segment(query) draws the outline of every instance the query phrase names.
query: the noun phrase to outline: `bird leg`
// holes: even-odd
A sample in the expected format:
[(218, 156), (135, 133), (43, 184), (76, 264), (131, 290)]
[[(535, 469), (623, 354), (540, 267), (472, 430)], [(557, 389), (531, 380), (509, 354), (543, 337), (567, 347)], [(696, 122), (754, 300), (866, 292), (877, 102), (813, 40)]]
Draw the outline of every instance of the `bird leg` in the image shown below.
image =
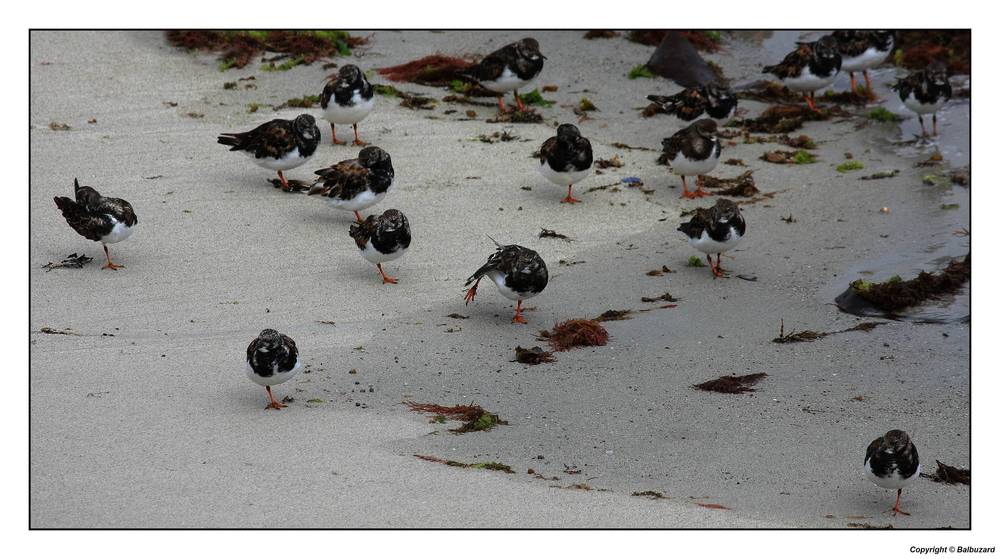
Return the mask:
[(936, 114), (935, 112), (932, 116), (933, 130), (932, 134), (933, 136), (937, 136), (938, 135), (937, 122)]
[(288, 182), (284, 176), (282, 171), (278, 169), (277, 173), (281, 184), (284, 191), (290, 191), (290, 187)]
[(397, 284), (399, 279), (386, 275), (380, 262), (377, 266), (379, 272), (382, 277), (383, 284)]
[(274, 397), (270, 386), (265, 386), (266, 390), (270, 400), (270, 402), (265, 409), (273, 409), (278, 410), (282, 409), (286, 407), (285, 405), (278, 402)]
[(863, 73), (866, 82), (867, 94), (869, 99), (873, 101), (877, 100), (877, 96), (875, 94), (871, 80), (869, 75), (868, 70), (864, 70)]
[(508, 112), (506, 108), (504, 103), (503, 94), (498, 95), (498, 101), (500, 113), (506, 113)]
[(918, 120), (921, 126), (921, 136), (922, 138), (926, 138), (928, 137), (926, 131), (922, 117), (923, 116), (918, 114)]
[(854, 72), (849, 72), (851, 88), (852, 93), (857, 93), (857, 84)]
[(898, 513), (908, 516), (911, 514), (900, 510), (899, 505), (902, 490), (901, 488), (897, 490), (897, 497), (896, 502), (894, 508), (890, 510), (894, 515)]
[(692, 194), (697, 197), (703, 197), (711, 195), (702, 189), (704, 181), (703, 175), (698, 175), (696, 179), (696, 190)]
[(481, 278), (475, 282), (472, 287), (467, 290), (464, 298), (467, 305), (474, 300), (475, 296), (476, 296), (477, 290)]
[(568, 187), (568, 192), (565, 198), (561, 200), (561, 203), (565, 203), (574, 204), (582, 201), (578, 199), (572, 197), (572, 187), (571, 183)]
[(815, 105), (814, 97), (807, 93), (803, 93), (803, 96), (806, 101), (809, 108), (815, 112), (819, 112)]
[(716, 264), (715, 271), (717, 272), (717, 276), (720, 277), (722, 276), (724, 271), (721, 266), (721, 253), (717, 253)]
[(353, 126), (355, 138), (352, 145), (359, 146), (363, 146), (368, 145), (367, 142), (363, 142), (359, 137), (358, 132), (358, 126), (356, 122)]
[(524, 112), (525, 110), (525, 106), (519, 96), (517, 91), (515, 90), (513, 93), (516, 104), (519, 111)]
[(336, 133), (335, 124), (331, 123), (332, 137), (332, 145), (346, 145), (346, 141), (338, 141), (337, 138)]
[(104, 269), (116, 270), (125, 267), (122, 265), (114, 264), (111, 260), (108, 248), (106, 245), (102, 245), (106, 254), (107, 259), (107, 263), (101, 268)]
[(682, 183), (683, 191), (681, 197), (691, 199), (698, 197), (694, 193), (689, 191), (687, 187), (686, 177), (682, 175)]
[(362, 223), (365, 221), (364, 220), (360, 213), (356, 210), (354, 211), (357, 223)]
[(527, 324), (527, 320), (524, 317), (522, 313), (522, 301), (519, 299), (516, 306), (515, 315), (512, 320), (512, 323)]

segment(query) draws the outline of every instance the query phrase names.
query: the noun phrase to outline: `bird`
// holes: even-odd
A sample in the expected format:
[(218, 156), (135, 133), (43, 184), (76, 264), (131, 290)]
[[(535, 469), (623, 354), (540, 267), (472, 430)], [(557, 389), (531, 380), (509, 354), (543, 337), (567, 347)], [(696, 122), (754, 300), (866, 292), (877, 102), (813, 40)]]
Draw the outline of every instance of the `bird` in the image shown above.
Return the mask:
[(252, 157), (255, 163), (264, 168), (276, 171), (283, 189), (287, 192), (291, 189), (282, 172), (298, 167), (303, 164), (313, 156), (320, 140), (320, 133), (313, 116), (302, 113), (293, 120), (273, 119), (247, 132), (239, 133), (223, 133), (218, 138), (218, 143), (231, 147), (230, 151), (241, 151)]
[(355, 138), (352, 145), (359, 146), (368, 145), (360, 139), (358, 133), (358, 123), (369, 115), (374, 107), (374, 89), (358, 66), (351, 64), (347, 64), (340, 68), (336, 76), (332, 76), (323, 89), (320, 99), (320, 104), (325, 114), (326, 119), (330, 122), (333, 135), (332, 141), (333, 145), (343, 145), (347, 142), (336, 140), (336, 124), (349, 124), (353, 126)]
[(332, 166), (315, 171), (319, 177), (307, 193), (311, 195), (318, 195), (327, 199), (328, 203), (335, 208), (354, 212), (356, 221), (360, 223), (364, 220), (359, 212), (376, 204), (384, 198), (393, 184), (394, 171), (389, 153), (376, 146), (368, 146), (359, 151), (358, 158), (342, 161)]
[(710, 118), (722, 120), (729, 118), (734, 115), (737, 107), (737, 99), (730, 89), (715, 83), (711, 83), (703, 86), (686, 88), (679, 93), (670, 96), (656, 95), (648, 95), (647, 99), (658, 105), (664, 113), (674, 115), (685, 121), (692, 121), (706, 112)]
[(272, 329), (264, 329), (249, 345), (247, 349), (247, 363), (246, 372), (251, 381), (265, 387), (270, 401), (265, 409), (272, 409), (279, 410), (286, 407), (275, 399), (271, 390), (271, 386), (283, 383), (291, 379), (298, 374), (300, 367), (298, 351), (295, 342), (291, 338)]
[(408, 220), (403, 213), (395, 209), (388, 209), (379, 216), (370, 215), (362, 222), (352, 224), (349, 233), (360, 250), (363, 258), (376, 265), (381, 276), (384, 284), (397, 284), (398, 280), (385, 274), (381, 263), (398, 259), (404, 255), (411, 243), (411, 232)]
[(928, 113), (932, 114), (933, 130), (934, 137), (938, 134), (936, 112), (942, 108), (952, 95), (952, 90), (948, 77), (947, 67), (938, 60), (929, 64), (924, 70), (912, 73), (906, 77), (898, 80), (890, 87), (899, 93), (899, 97), (906, 107), (917, 114), (921, 127), (921, 137), (927, 137), (923, 116)]
[[(681, 224), (677, 229), (687, 237), (690, 246), (706, 254), (712, 273), (714, 278), (723, 277), (723, 272), (721, 265), (721, 253), (729, 251), (736, 247), (745, 235), (746, 231), (746, 223), (737, 204), (727, 199), (719, 199), (712, 208), (697, 208), (689, 221)], [(716, 262), (712, 264), (711, 253), (717, 254)]]
[(887, 489), (896, 489), (897, 495), (895, 507), (889, 512), (910, 515), (899, 508), (900, 499), (903, 488), (919, 477), (921, 468), (917, 449), (906, 432), (899, 430), (890, 430), (883, 436), (877, 438), (871, 442), (867, 448), (864, 463), (864, 469), (869, 480), (879, 487)]
[[(710, 119), (701, 119), (680, 130), (662, 141), (664, 154), (674, 173), (681, 176), (683, 189), (682, 197), (690, 199), (709, 195), (701, 187), (701, 176), (712, 171), (718, 163), (721, 152), (722, 145), (717, 136), (717, 123)], [(696, 182), (697, 188), (693, 192), (688, 190), (686, 176), (694, 176), (699, 177)]]
[(500, 112), (506, 112), (503, 99), (505, 93), (513, 91), (518, 110), (524, 111), (525, 107), (518, 94), (518, 90), (524, 88), (540, 74), (546, 57), (541, 54), (538, 41), (529, 37), (507, 45), (489, 54), (472, 67), (464, 71), (466, 75), (488, 90), (497, 93)]
[(842, 60), (841, 71), (849, 72), (852, 92), (857, 92), (857, 85), (854, 73), (858, 71), (863, 72), (868, 96), (874, 98), (874, 92), (868, 70), (882, 64), (890, 55), (894, 47), (894, 37), (891, 31), (845, 30), (837, 30), (832, 33)]
[(578, 128), (572, 124), (561, 124), (557, 129), (556, 136), (549, 138), (543, 143), (539, 153), (540, 164), (539, 170), (542, 175), (555, 184), (568, 187), (567, 196), (560, 202), (567, 203), (576, 203), (581, 201), (572, 197), (572, 186), (590, 174), (593, 163), (593, 154), (591, 145), (588, 139), (582, 136)]
[(527, 324), (522, 312), (522, 302), (542, 292), (548, 283), (548, 272), (544, 261), (536, 251), (517, 245), (501, 245), (491, 238), (497, 249), (478, 270), (468, 278), (466, 284), (465, 301), (467, 305), (475, 299), (479, 283), (484, 276), (493, 281), (502, 295), (509, 299), (517, 301), (515, 313), (511, 323)]
[(815, 100), (815, 91), (832, 84), (841, 69), (842, 61), (837, 42), (831, 35), (827, 35), (814, 42), (799, 42), (797, 48), (786, 56), (779, 64), (764, 67), (762, 72), (776, 75), (789, 90), (802, 93), (810, 109), (816, 111)]
[(131, 204), (123, 199), (106, 197), (99, 194), (93, 187), (80, 185), (75, 177), (74, 182), (74, 199), (56, 196), (54, 202), (69, 225), (78, 233), (88, 239), (101, 243), (106, 254), (107, 262), (101, 269), (117, 270), (125, 266), (113, 263), (107, 245), (120, 242), (130, 237), (138, 221), (137, 217)]

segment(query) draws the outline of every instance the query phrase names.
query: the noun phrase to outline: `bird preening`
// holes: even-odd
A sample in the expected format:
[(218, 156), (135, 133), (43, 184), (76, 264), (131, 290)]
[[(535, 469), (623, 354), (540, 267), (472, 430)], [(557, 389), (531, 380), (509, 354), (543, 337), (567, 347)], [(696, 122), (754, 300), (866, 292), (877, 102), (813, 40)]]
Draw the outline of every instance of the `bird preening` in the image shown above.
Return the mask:
[(102, 268), (116, 271), (124, 265), (112, 263), (108, 245), (120, 242), (130, 237), (138, 219), (130, 203), (122, 199), (101, 196), (97, 190), (89, 186), (80, 186), (78, 180), (74, 178), (74, 198), (54, 196), (54, 202), (69, 225), (78, 233), (88, 239), (102, 243), (107, 260)]
[(522, 307), (523, 301), (540, 293), (548, 285), (548, 272), (544, 260), (533, 250), (517, 245), (503, 245), (490, 238), (496, 246), (496, 251), (488, 257), (486, 263), (474, 272), (466, 281), (465, 301), (466, 305), (475, 300), (480, 280), (485, 276), (494, 282), (498, 290), (504, 297), (516, 301), (515, 315), (512, 320), (513, 323), (527, 324)]

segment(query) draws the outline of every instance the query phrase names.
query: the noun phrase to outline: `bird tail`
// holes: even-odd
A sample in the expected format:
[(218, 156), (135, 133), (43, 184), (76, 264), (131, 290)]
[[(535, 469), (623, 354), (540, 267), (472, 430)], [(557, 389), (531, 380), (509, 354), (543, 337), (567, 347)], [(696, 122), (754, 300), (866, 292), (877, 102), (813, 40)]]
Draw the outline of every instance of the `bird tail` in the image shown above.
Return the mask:
[(666, 114), (673, 114), (676, 109), (676, 102), (673, 97), (658, 95), (648, 95), (647, 99), (659, 106)]
[(217, 139), (218, 143), (224, 145), (232, 147), (231, 151), (235, 151), (239, 150), (242, 143), (242, 139), (241, 139), (239, 134), (229, 133), (226, 133), (219, 135)]

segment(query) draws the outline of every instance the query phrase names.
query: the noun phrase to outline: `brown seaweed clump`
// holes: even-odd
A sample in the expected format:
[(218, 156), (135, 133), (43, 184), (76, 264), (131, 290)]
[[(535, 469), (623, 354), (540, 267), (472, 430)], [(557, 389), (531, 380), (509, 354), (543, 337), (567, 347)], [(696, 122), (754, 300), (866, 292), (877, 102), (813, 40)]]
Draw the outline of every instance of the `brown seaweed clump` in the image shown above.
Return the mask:
[(729, 375), (720, 377), (700, 384), (694, 385), (694, 388), (705, 391), (717, 392), (722, 393), (735, 394), (756, 391), (751, 387), (764, 378), (768, 376), (766, 373), (757, 373), (749, 375), (735, 376)]
[(328, 58), (338, 55), (349, 55), (352, 48), (366, 44), (369, 38), (352, 36), (344, 31), (231, 31), (193, 30), (171, 30), (166, 32), (167, 41), (173, 46), (193, 50), (219, 53), (220, 69), (227, 69), (231, 67), (242, 68), (257, 56), (267, 52), (279, 53), (279, 58), (288, 58), (295, 63), (310, 64), (320, 59)]
[(895, 60), (897, 65), (913, 70), (921, 70), (934, 61), (942, 61), (946, 63), (950, 72), (954, 74), (971, 74), (971, 33), (967, 30), (910, 30), (897, 32), (896, 38), (898, 51)]
[(702, 186), (711, 189), (722, 189), (712, 193), (720, 196), (743, 197), (752, 197), (756, 195), (760, 192), (755, 183), (752, 170), (748, 170), (738, 176), (733, 178), (725, 179), (716, 178), (708, 175), (702, 177)]
[[(690, 42), (695, 49), (703, 52), (714, 53), (721, 50), (721, 43), (717, 33), (702, 31), (679, 31), (679, 34)], [(649, 46), (658, 46), (667, 34), (669, 30), (647, 30), (633, 30), (628, 32), (627, 36), (627, 40)]]
[(518, 345), (515, 349), (515, 359), (517, 362), (531, 365), (537, 365), (543, 363), (550, 363), (556, 361), (552, 353), (544, 350), (538, 346), (530, 348), (524, 348)]
[(936, 273), (921, 272), (916, 278), (904, 281), (897, 277), (882, 283), (874, 283), (859, 279), (851, 283), (852, 290), (873, 306), (884, 311), (893, 312), (917, 305), (929, 299), (958, 291), (971, 278), (971, 253), (963, 259), (952, 261), (943, 271)]
[(962, 469), (947, 465), (941, 462), (936, 460), (937, 470), (931, 474), (921, 474), (935, 482), (950, 484), (958, 484), (971, 485), (971, 473), (970, 469)]
[(868, 332), (880, 325), (885, 324), (884, 322), (862, 322), (852, 327), (840, 330), (825, 332), (817, 332), (812, 330), (794, 331), (785, 334), (783, 320), (781, 321), (779, 337), (773, 339), (772, 342), (777, 343), (811, 342), (831, 335), (856, 331)]
[(759, 117), (755, 118), (736, 120), (734, 124), (750, 132), (761, 133), (784, 134), (797, 130), (807, 121), (826, 121), (832, 116), (843, 113), (837, 109), (821, 109), (814, 111), (804, 104), (790, 104), (788, 105), (774, 105), (765, 110)]
[(376, 69), (378, 73), (391, 81), (406, 82), (438, 87), (448, 86), (454, 81), (466, 81), (465, 72), (473, 66), (475, 62), (470, 59), (447, 56), (440, 54), (434, 54), (400, 65)]
[(476, 469), (482, 469), (494, 471), (501, 471), (510, 474), (516, 473), (510, 466), (502, 463), (494, 462), (470, 463), (465, 463), (453, 460), (443, 459), (435, 456), (425, 455), (420, 455), (414, 454), (416, 458), (430, 462), (442, 464), (453, 467)]
[(464, 433), (472, 431), (487, 431), (498, 425), (507, 425), (508, 423), (495, 414), (488, 412), (476, 404), (452, 406), (451, 407), (428, 403), (403, 402), (411, 411), (431, 414), (435, 417), (439, 416), (465, 422), (462, 426), (451, 431), (457, 433)]
[(556, 351), (565, 351), (575, 347), (602, 346), (606, 344), (609, 336), (604, 327), (598, 321), (585, 319), (573, 319), (557, 323), (551, 331), (540, 331), (540, 337), (547, 339)]

